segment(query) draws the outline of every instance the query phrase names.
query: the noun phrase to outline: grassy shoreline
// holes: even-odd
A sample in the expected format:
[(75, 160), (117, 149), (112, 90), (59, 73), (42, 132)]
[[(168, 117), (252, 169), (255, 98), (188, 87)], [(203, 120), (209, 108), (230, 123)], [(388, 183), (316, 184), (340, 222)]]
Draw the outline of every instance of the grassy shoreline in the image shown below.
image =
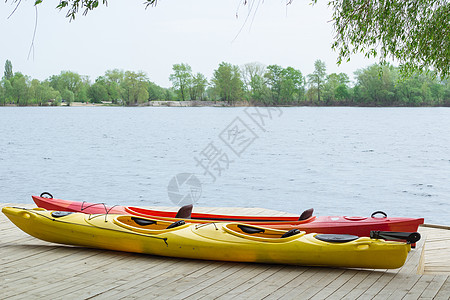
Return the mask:
[(257, 103), (251, 103), (247, 101), (240, 101), (230, 104), (223, 101), (192, 101), (151, 101), (136, 105), (126, 106), (109, 103), (95, 103), (77, 102), (73, 102), (68, 105), (64, 103), (60, 105), (25, 105), (7, 104), (0, 107), (370, 107), (435, 107), (450, 107), (450, 104), (447, 104), (435, 106), (426, 105), (420, 106), (413, 106), (397, 105), (385, 106), (344, 104), (340, 105), (319, 105), (312, 103), (288, 104), (280, 105)]

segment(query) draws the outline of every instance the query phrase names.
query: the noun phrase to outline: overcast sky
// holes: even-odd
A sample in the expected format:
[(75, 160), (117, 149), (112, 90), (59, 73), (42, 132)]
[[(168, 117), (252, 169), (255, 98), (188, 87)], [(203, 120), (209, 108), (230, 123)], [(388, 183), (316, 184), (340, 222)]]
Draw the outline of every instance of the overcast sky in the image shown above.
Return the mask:
[(14, 71), (42, 80), (66, 70), (89, 76), (92, 81), (109, 69), (117, 69), (146, 72), (150, 80), (163, 87), (171, 86), (169, 78), (174, 63), (188, 63), (195, 73), (200, 72), (210, 79), (221, 61), (239, 65), (252, 62), (259, 62), (266, 65), (277, 64), (284, 67), (291, 66), (300, 70), (304, 76), (313, 72), (315, 60), (320, 59), (326, 63), (328, 73), (343, 72), (352, 77), (354, 71), (374, 63), (373, 59), (369, 60), (360, 55), (352, 57), (351, 61), (338, 67), (336, 63), (337, 54), (331, 50), (333, 35), (331, 20), (331, 11), (325, 4), (329, 1), (321, 0), (319, 5), (311, 6), (309, 0), (294, 0), (291, 5), (285, 6), (286, 0), (255, 1), (261, 5), (249, 13), (249, 6), (240, 6), (241, 0), (159, 0), (157, 6), (145, 8), (142, 0), (108, 1), (108, 7), (100, 7), (84, 16), (80, 15), (71, 23), (65, 16), (65, 12), (55, 9), (57, 1), (44, 0), (37, 10), (37, 24), (34, 50), (28, 58), (36, 20), (36, 11), (31, 1), (22, 1), (16, 12), (8, 19), (14, 8), (13, 0), (0, 2), (0, 26), (1, 30), (0, 67), (2, 76), (6, 59), (11, 60)]

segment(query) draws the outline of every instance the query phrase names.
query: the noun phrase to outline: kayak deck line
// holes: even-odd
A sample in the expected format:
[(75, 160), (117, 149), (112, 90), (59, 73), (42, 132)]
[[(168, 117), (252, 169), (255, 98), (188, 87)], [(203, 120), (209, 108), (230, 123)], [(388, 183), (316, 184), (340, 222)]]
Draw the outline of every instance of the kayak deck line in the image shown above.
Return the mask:
[[(399, 299), (407, 295), (426, 298), (447, 299), (450, 288), (450, 266), (446, 266), (446, 262), (450, 262), (450, 230), (425, 226), (418, 227), (422, 237), (415, 249), (411, 251), (404, 266), (394, 270), (376, 270), (342, 269), (204, 261), (161, 257), (67, 246), (61, 246), (39, 240), (28, 235), (15, 227), (4, 215), (0, 213), (0, 252), (2, 297), (33, 297), (62, 298), (71, 294), (80, 299), (92, 297), (92, 299), (135, 297), (156, 298), (186, 298), (190, 299), (223, 297), (256, 298), (288, 298), (309, 297), (339, 299), (377, 296), (383, 298), (393, 295)], [(254, 215), (283, 215), (283, 213), (263, 209), (221, 208), (197, 208), (203, 212), (236, 213)], [(30, 204), (0, 203), (0, 207), (15, 206), (32, 208), (36, 206)], [(421, 263), (424, 267), (423, 274), (417, 274)]]

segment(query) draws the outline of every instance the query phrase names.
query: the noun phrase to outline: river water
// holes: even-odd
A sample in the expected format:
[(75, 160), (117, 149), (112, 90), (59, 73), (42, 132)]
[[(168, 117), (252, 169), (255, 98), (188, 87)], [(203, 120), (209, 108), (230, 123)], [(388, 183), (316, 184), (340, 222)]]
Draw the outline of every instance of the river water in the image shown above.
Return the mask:
[(52, 108), (32, 107), (1, 107), (0, 112), (0, 190), (3, 196), (2, 202), (32, 203), (31, 196), (48, 190), (57, 198), (113, 204), (150, 206), (156, 205), (167, 206), (193, 201), (196, 206), (223, 206), (260, 207), (297, 213), (313, 206), (316, 215), (328, 215), (367, 216), (378, 210), (385, 211), (389, 216), (424, 217), (426, 223), (450, 225), (450, 108), (323, 108), (311, 107), (277, 108), (148, 107), (143, 108), (101, 107), (56, 107)]

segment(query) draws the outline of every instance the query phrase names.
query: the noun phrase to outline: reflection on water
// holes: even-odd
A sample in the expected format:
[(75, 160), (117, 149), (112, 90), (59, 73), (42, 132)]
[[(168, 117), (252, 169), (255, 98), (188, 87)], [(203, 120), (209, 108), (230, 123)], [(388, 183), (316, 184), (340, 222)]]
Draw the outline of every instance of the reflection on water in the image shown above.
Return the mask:
[[(447, 214), (450, 210), (450, 134), (450, 109), (442, 108), (281, 108), (282, 112), (265, 121), (263, 128), (249, 119), (243, 108), (64, 108), (5, 108), (0, 109), (0, 190), (4, 198), (1, 202), (32, 203), (30, 195), (48, 191), (58, 198), (114, 204), (174, 206), (168, 196), (167, 190), (170, 180), (179, 173), (195, 173), (202, 182), (201, 195), (196, 206), (238, 206), (261, 207), (297, 213), (314, 206), (317, 215), (368, 215), (377, 210), (383, 210), (391, 216), (425, 217), (427, 223), (450, 224)], [(211, 166), (209, 171), (216, 176), (215, 181), (197, 161), (219, 154), (221, 168)]]

